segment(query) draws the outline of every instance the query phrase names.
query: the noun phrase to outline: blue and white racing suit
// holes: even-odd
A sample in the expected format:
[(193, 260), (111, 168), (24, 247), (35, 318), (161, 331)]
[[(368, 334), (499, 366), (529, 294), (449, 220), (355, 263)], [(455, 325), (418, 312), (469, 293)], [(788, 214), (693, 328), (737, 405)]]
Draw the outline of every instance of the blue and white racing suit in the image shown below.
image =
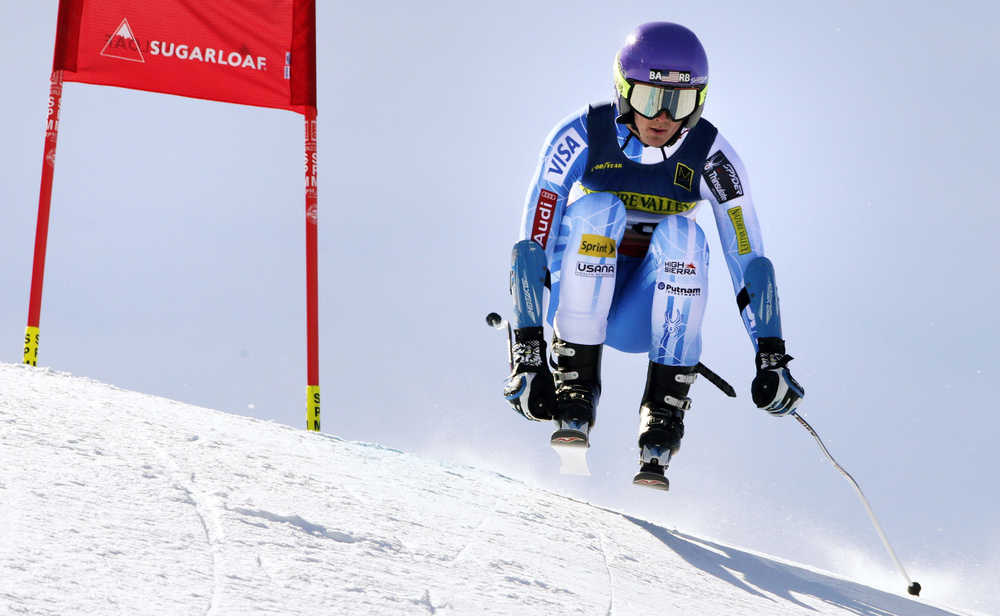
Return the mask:
[[(605, 344), (626, 352), (648, 352), (650, 360), (665, 365), (692, 366), (699, 362), (701, 350), (701, 324), (707, 299), (709, 250), (703, 230), (694, 220), (701, 201), (710, 202), (736, 293), (744, 288), (744, 269), (749, 262), (765, 253), (743, 163), (712, 123), (703, 118), (669, 148), (646, 147), (623, 125), (617, 123), (611, 102), (592, 106), (564, 120), (550, 134), (524, 208), (520, 239), (534, 239), (545, 251), (552, 281), (547, 318), (561, 339), (579, 344)], [(742, 314), (750, 339), (756, 343), (755, 327), (747, 312)]]

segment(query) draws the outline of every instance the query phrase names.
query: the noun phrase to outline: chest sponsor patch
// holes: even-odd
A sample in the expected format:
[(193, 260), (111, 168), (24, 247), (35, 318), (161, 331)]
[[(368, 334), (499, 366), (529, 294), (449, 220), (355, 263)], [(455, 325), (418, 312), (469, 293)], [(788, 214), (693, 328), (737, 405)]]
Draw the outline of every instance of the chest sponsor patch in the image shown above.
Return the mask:
[(623, 163), (613, 162), (602, 162), (591, 167), (589, 171), (592, 172), (596, 172), (614, 169), (623, 169)]
[(713, 195), (720, 204), (724, 203), (744, 195), (741, 179), (738, 175), (734, 166), (721, 150), (711, 155), (706, 161), (703, 175)]
[(563, 184), (567, 173), (582, 152), (586, 149), (584, 140), (575, 128), (570, 128), (564, 131), (554, 144), (545, 162), (545, 168), (544, 179), (557, 184)]
[(596, 191), (583, 186), (584, 192), (588, 194), (595, 192), (613, 192), (623, 203), (627, 209), (641, 211), (656, 214), (673, 214), (684, 213), (693, 209), (698, 205), (697, 201), (688, 202), (680, 201), (661, 196), (624, 191)]
[(674, 184), (688, 191), (692, 191), (693, 185), (694, 171), (686, 165), (678, 161), (675, 170)]

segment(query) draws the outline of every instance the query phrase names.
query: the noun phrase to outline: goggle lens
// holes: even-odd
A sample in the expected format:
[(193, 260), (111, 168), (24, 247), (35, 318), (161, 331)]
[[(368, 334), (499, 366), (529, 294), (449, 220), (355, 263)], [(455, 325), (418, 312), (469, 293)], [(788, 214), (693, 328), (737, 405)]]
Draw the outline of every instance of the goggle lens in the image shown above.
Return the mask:
[(695, 88), (670, 88), (642, 83), (633, 83), (631, 89), (628, 101), (633, 110), (643, 116), (652, 119), (665, 109), (673, 120), (678, 121), (690, 116), (698, 106), (699, 90)]

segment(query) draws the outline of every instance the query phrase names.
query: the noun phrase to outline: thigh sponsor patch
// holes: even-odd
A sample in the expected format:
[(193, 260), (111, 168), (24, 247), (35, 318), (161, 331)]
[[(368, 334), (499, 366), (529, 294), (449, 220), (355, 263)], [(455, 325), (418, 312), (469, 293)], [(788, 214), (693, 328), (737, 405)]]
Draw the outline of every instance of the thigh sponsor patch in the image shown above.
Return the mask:
[(680, 297), (700, 297), (702, 294), (702, 287), (695, 287), (683, 286), (665, 282), (659, 282), (657, 286), (658, 290), (663, 291), (669, 295), (672, 295)]
[(578, 254), (586, 256), (616, 258), (616, 242), (611, 238), (593, 234), (583, 234), (582, 236)]
[(693, 276), (697, 275), (697, 271), (696, 264), (692, 262), (679, 261), (675, 260), (667, 260), (664, 265), (664, 273), (676, 275)]
[(575, 275), (583, 277), (598, 277), (605, 278), (615, 276), (616, 272), (616, 263), (598, 264), (578, 262), (576, 265)]

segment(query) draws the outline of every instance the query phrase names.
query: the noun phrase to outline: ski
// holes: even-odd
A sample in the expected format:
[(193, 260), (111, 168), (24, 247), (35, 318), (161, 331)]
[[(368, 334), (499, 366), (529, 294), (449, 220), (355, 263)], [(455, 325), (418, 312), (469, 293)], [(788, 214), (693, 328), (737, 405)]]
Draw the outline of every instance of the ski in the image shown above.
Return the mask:
[(584, 429), (566, 428), (560, 428), (554, 431), (549, 442), (560, 459), (560, 473), (569, 475), (590, 476), (589, 466), (587, 460), (587, 454), (589, 447), (589, 439), (586, 430), (586, 426), (578, 426)]
[(633, 481), (633, 485), (666, 491), (669, 491), (669, 481), (662, 473), (658, 473), (651, 471), (641, 471), (634, 476)]
[(660, 446), (647, 444), (643, 446), (640, 460), (642, 464), (640, 471), (633, 477), (633, 485), (665, 491), (669, 491), (669, 481), (665, 476), (665, 471), (669, 463), (672, 454), (671, 450)]

